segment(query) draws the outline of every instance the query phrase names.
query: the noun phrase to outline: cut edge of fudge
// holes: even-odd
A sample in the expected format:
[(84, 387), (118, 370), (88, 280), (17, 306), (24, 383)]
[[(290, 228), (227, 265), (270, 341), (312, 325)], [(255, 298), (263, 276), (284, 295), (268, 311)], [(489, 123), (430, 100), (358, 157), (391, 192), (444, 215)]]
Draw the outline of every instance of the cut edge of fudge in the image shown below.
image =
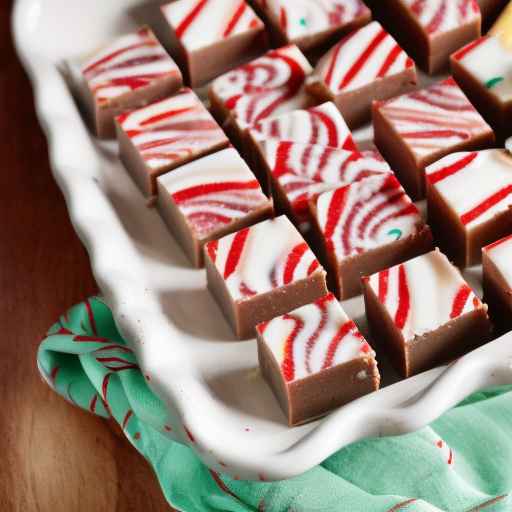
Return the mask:
[[(464, 268), (481, 262), (481, 248), (512, 231), (512, 198), (508, 204), (500, 204), (512, 195), (512, 159), (505, 150), (490, 149), (481, 151), (459, 152), (448, 155), (426, 168), (428, 219), (436, 239), (442, 248), (457, 266)], [(497, 187), (490, 191), (490, 195), (481, 198), (480, 202), (474, 204), (463, 212), (457, 211), (452, 202), (455, 198), (442, 192), (439, 188), (447, 178), (453, 180), (459, 172), (472, 169), (479, 165), (475, 172), (480, 168), (490, 169), (492, 161), (486, 159), (495, 154), (497, 159), (505, 158), (507, 163), (510, 159), (511, 180), (506, 185), (501, 178)], [(480, 190), (477, 183), (469, 184), (467, 175), (459, 185), (469, 193), (473, 190)], [(490, 184), (490, 170), (484, 180)], [(457, 188), (456, 184), (451, 184)]]
[[(492, 328), (487, 311), (487, 306), (477, 297), (459, 272), (439, 250), (435, 250), (362, 279), (366, 314), (369, 325), (374, 348), (389, 356), (393, 364), (403, 377), (408, 377), (458, 357), (489, 341)], [(451, 302), (449, 318), (438, 320), (437, 325), (431, 328), (423, 327), (424, 331), (407, 336), (402, 332), (410, 316), (411, 300), (409, 278), (404, 266), (421, 258), (441, 258), (440, 264), (444, 266), (444, 275), (451, 270), (452, 278), (456, 280), (457, 288), (455, 294), (445, 291)], [(390, 281), (393, 285), (394, 291), (397, 295), (395, 313), (391, 314), (385, 303), (389, 294)], [(378, 280), (378, 296), (371, 284), (371, 279)], [(424, 283), (421, 287), (422, 298), (427, 292)], [(391, 277), (391, 272), (399, 275)], [(424, 308), (421, 319), (426, 313)]]
[[(391, 172), (388, 176), (373, 176), (323, 193), (309, 201), (310, 212), (313, 220), (311, 236), (318, 251), (319, 259), (328, 272), (328, 281), (336, 296), (344, 300), (361, 293), (361, 277), (395, 265), (432, 250), (433, 240), (430, 228), (423, 220), (417, 208)], [(393, 239), (367, 249), (352, 246), (351, 254), (340, 255), (334, 246), (333, 238), (339, 229), (342, 214), (344, 218), (343, 228), (349, 223), (350, 234), (364, 232), (360, 228), (371, 224), (372, 220), (380, 216), (380, 221), (372, 225), (382, 229), (388, 229), (390, 221), (399, 218), (403, 221), (410, 216), (413, 224), (409, 233), (404, 238), (402, 230), (397, 227), (389, 229), (388, 233)], [(327, 217), (325, 224), (320, 221), (319, 203), (325, 203)], [(345, 245), (350, 248), (350, 238), (338, 233)], [(363, 223), (358, 226), (352, 224), (358, 220)], [(377, 199), (378, 204), (373, 204), (372, 200)], [(356, 212), (355, 216), (350, 215), (352, 211)], [(367, 212), (361, 217), (361, 212)]]
[[(355, 323), (348, 317), (331, 293), (311, 303), (307, 304), (288, 313), (259, 324), (256, 329), (259, 365), (264, 378), (271, 388), (282, 410), (287, 418), (289, 426), (295, 426), (318, 418), (338, 407), (378, 389), (380, 382), (380, 376), (374, 351), (360, 333)], [(328, 337), (327, 353), (322, 361), (322, 367), (297, 376), (298, 362), (294, 357), (301, 345), (313, 340), (314, 344), (326, 343), (322, 338), (322, 330), (329, 330), (323, 334)], [(297, 327), (285, 340), (278, 339), (278, 343), (283, 342), (283, 361), (279, 361), (265, 334), (266, 329), (276, 323), (295, 320)], [(300, 343), (301, 330), (299, 322), (316, 321), (307, 316), (319, 308), (322, 322), (305, 343)], [(341, 343), (351, 343), (350, 350), (345, 344), (345, 352), (336, 362), (336, 355)], [(312, 364), (308, 358), (303, 364)]]
[[(236, 4), (236, 8), (225, 27), (219, 27), (223, 37), (207, 42), (200, 46), (189, 48), (190, 42), (184, 40), (196, 20), (201, 18), (201, 11), (207, 4), (202, 2), (195, 6), (187, 0), (176, 0), (183, 4), (187, 2), (191, 4), (191, 10), (175, 27), (169, 13), (176, 1), (170, 2), (160, 7), (161, 14), (158, 25), (158, 34), (164, 45), (177, 60), (185, 76), (187, 85), (195, 88), (203, 85), (225, 72), (256, 57), (269, 47), (264, 25), (247, 2), (243, 1)], [(222, 59), (212, 58), (211, 52), (221, 53)], [(243, 31), (237, 28), (242, 22), (246, 25)], [(211, 16), (210, 23), (215, 23), (215, 16)]]
[[(508, 235), (503, 238), (486, 246), (482, 250), (483, 284), (483, 299), (488, 305), (490, 315), (496, 328), (502, 332), (508, 331), (512, 326), (512, 287), (509, 279), (506, 278), (503, 272), (509, 264), (509, 259), (506, 258), (506, 250), (509, 249), (509, 256), (512, 255), (512, 235)], [(496, 251), (503, 251), (503, 254), (491, 254)], [(504, 255), (506, 262), (500, 261), (495, 261), (502, 258)]]
[[(79, 62), (67, 62), (67, 69), (71, 87), (86, 120), (92, 131), (100, 138), (111, 138), (115, 136), (114, 118), (127, 110), (138, 108), (178, 91), (182, 85), (182, 76), (180, 70), (174, 61), (168, 54), (148, 26), (142, 26), (137, 31), (119, 36)], [(134, 73), (134, 71), (123, 77), (118, 76), (120, 69), (116, 68), (116, 78), (108, 77), (109, 64), (112, 60), (117, 67), (125, 61), (127, 73), (129, 68), (147, 68), (145, 72)], [(123, 54), (141, 53), (141, 47), (151, 54), (137, 58), (127, 57), (123, 60)], [(92, 85), (92, 81), (101, 79), (102, 73), (106, 74), (105, 81)], [(96, 91), (106, 90), (105, 96), (97, 96)], [(129, 42), (135, 38), (139, 38), (140, 42)], [(155, 69), (159, 64), (162, 69)]]
[[(156, 177), (198, 158), (215, 152), (228, 146), (230, 141), (206, 108), (191, 89), (183, 88), (175, 95), (152, 103), (141, 108), (126, 112), (115, 119), (116, 128), (120, 151), (120, 159), (142, 192), (147, 196), (154, 196), (156, 192)], [(186, 151), (183, 147), (175, 147), (171, 152), (168, 148), (166, 153), (153, 152), (159, 148), (164, 148), (168, 144), (176, 144), (186, 139), (184, 135), (180, 137), (174, 136), (170, 142), (168, 137), (162, 133), (162, 138), (158, 140), (158, 133), (172, 130), (177, 117), (190, 115), (195, 109), (196, 113), (192, 119), (178, 121), (175, 125), (175, 131), (184, 133), (195, 129), (207, 133), (210, 141), (202, 141), (202, 148), (194, 141), (193, 148)], [(134, 140), (137, 136), (145, 140), (138, 145)], [(152, 166), (149, 162), (154, 160), (159, 164)], [(183, 105), (172, 105), (183, 100)], [(181, 152), (182, 156), (178, 157), (176, 152)], [(140, 146), (144, 146), (143, 150), (139, 150)], [(150, 152), (143, 156), (144, 151)], [(190, 136), (187, 140), (194, 140)]]
[[(255, 177), (234, 148), (228, 148), (195, 160), (157, 178), (158, 194), (157, 207), (163, 220), (189, 259), (195, 267), (203, 267), (203, 245), (209, 241), (239, 230), (273, 216), (273, 201), (265, 196)], [(231, 170), (222, 182), (215, 177), (221, 178), (223, 170), (227, 168), (228, 160), (231, 164)], [(222, 168), (211, 170), (215, 159), (222, 159)], [(247, 197), (248, 205), (243, 206), (244, 194), (252, 192), (255, 197)], [(190, 216), (195, 218), (200, 225), (196, 226), (183, 209), (190, 209)], [(233, 217), (233, 212), (243, 212), (243, 208), (247, 209), (242, 216)], [(203, 232), (197, 229), (209, 222)], [(184, 182), (183, 186), (178, 188), (177, 180)], [(197, 180), (192, 178), (197, 174)]]
[[(238, 339), (245, 339), (255, 335), (254, 328), (258, 324), (317, 299), (327, 293), (324, 270), (301, 235), (286, 217), (280, 216), (259, 223), (205, 244), (204, 251), (208, 287)], [(234, 274), (236, 279), (241, 259), (245, 267), (249, 258), (249, 264), (256, 258), (261, 265), (273, 264), (264, 278), (270, 283), (263, 283), (261, 290), (253, 290), (244, 280), (237, 284), (237, 295), (233, 294), (226, 282), (229, 277)], [(251, 229), (254, 236), (259, 237), (257, 250), (253, 249), (248, 258), (245, 250), (249, 242), (252, 248)], [(263, 236), (255, 230), (268, 230), (268, 223), (276, 223), (271, 227), (276, 231), (271, 236), (267, 233)], [(281, 250), (288, 253), (277, 253), (279, 241), (286, 229), (291, 235), (281, 243)], [(272, 238), (272, 251), (265, 251), (263, 245), (266, 240)], [(219, 246), (222, 250), (223, 270), (219, 270), (217, 259), (219, 255)], [(293, 247), (283, 247), (285, 243), (293, 244)], [(278, 258), (267, 262), (269, 256)], [(259, 276), (251, 276), (259, 281)]]
[[(348, 125), (353, 128), (365, 123), (371, 116), (371, 105), (373, 100), (383, 100), (414, 90), (417, 85), (417, 76), (414, 62), (385, 29), (376, 20), (346, 36), (326, 53), (318, 62), (313, 73), (307, 80), (307, 90), (321, 101), (333, 101), (341, 112)], [(358, 40), (365, 45), (361, 48), (352, 48)], [(369, 72), (373, 72), (375, 76), (368, 76)]]

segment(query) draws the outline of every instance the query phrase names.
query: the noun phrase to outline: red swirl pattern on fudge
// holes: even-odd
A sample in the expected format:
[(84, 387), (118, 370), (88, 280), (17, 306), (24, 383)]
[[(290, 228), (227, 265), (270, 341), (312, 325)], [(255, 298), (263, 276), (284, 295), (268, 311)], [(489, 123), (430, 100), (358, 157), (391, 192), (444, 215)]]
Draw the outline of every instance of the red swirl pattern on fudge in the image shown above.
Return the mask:
[(222, 238), (208, 243), (206, 249), (210, 258), (214, 263), (219, 273), (224, 279), (231, 296), (235, 300), (243, 300), (304, 279), (316, 272), (323, 270), (313, 253), (297, 230), (284, 215), (273, 219), (265, 221)]
[(466, 97), (452, 77), (427, 88), (403, 95), (381, 103), (380, 110), (394, 128), (417, 156), (422, 157), (466, 141), (476, 136), (488, 133), (490, 128)]
[(303, 221), (307, 217), (308, 201), (321, 193), (368, 177), (385, 173), (392, 173), (390, 168), (378, 151), (349, 151), (328, 146), (312, 145), (273, 140), (263, 141), (261, 146), (264, 157), (270, 169), (274, 179), (278, 181), (291, 204), (295, 214)]
[(245, 164), (234, 148), (228, 148), (181, 167), (160, 177), (159, 181), (169, 194), (196, 234), (201, 237), (205, 237), (217, 230), (261, 207), (269, 202), (251, 171)]
[(262, 28), (263, 24), (245, 0), (178, 0), (162, 6), (162, 13), (173, 28), (177, 37), (188, 50), (198, 49), (207, 46), (220, 40), (235, 36), (253, 29)]
[(370, 250), (412, 235), (424, 224), (418, 211), (393, 174), (388, 174), (369, 178), (324, 193), (319, 196), (316, 204), (317, 220), (329, 250), (334, 252), (338, 258), (344, 258)]
[(295, 110), (271, 119), (264, 120), (254, 125), (250, 131), (252, 137), (257, 141), (273, 139), (309, 144), (316, 144), (340, 148), (348, 150), (357, 150), (353, 137), (345, 121), (333, 102), (327, 102), (318, 106), (303, 110)]
[(225, 134), (194, 93), (189, 89), (183, 89), (175, 95), (162, 101), (156, 102), (140, 109), (123, 114), (117, 118), (117, 121), (135, 146), (149, 168), (156, 169), (173, 164), (195, 154), (200, 153), (226, 141)]
[(484, 307), (479, 299), (464, 280), (459, 272), (440, 251), (436, 250), (372, 275), (367, 279), (370, 286), (380, 302), (388, 311), (396, 326), (403, 334), (406, 341), (434, 330), (445, 324), (451, 320), (477, 309)]
[(263, 56), (233, 70), (216, 79), (212, 85), (211, 90), (237, 120), (237, 122), (245, 127), (266, 118), (291, 110), (308, 106), (309, 99), (303, 88), (305, 79), (312, 71), (309, 62), (295, 45), (289, 45), (278, 49), (271, 50)]
[(353, 22), (358, 18), (369, 14), (369, 10), (361, 0), (255, 0), (271, 17), (277, 20), (282, 31), (291, 40), (316, 34)]
[(512, 158), (506, 150), (500, 149), (492, 149), (483, 151), (467, 152), (459, 152), (448, 155), (426, 168), (426, 173), (429, 184), (433, 186), (459, 217), (462, 224), (470, 230), (491, 219), (501, 213), (508, 211), (512, 206)]
[(319, 62), (314, 73), (322, 80), (329, 89), (335, 93), (351, 90), (364, 86), (378, 79), (397, 74), (410, 67), (414, 67), (414, 63), (396, 42), (391, 35), (386, 32), (378, 22), (373, 22), (353, 32), (344, 38), (327, 53)]
[(411, 10), (422, 27), (430, 34), (447, 32), (481, 17), (480, 9), (476, 0), (402, 0)]
[(228, 72), (214, 80), (211, 87), (216, 96), (221, 99), (228, 109), (232, 109), (242, 96), (255, 94), (284, 87), (296, 93), (302, 85), (306, 76), (312, 72), (312, 67), (296, 45), (288, 45), (277, 49), (271, 50), (264, 55), (248, 63)]
[(95, 55), (82, 66), (82, 73), (97, 101), (104, 102), (122, 95), (133, 90), (146, 86), (155, 80), (168, 75), (180, 75), (179, 69), (175, 63), (164, 50), (149, 28), (143, 27), (134, 34), (124, 35)]
[(275, 318), (257, 327), (259, 333), (272, 352), (280, 367), (285, 380), (289, 382), (297, 379), (301, 379), (335, 366), (362, 357), (374, 357), (375, 354), (357, 328), (354, 322), (348, 318), (338, 302), (331, 293), (314, 302), (299, 308), (287, 314)]

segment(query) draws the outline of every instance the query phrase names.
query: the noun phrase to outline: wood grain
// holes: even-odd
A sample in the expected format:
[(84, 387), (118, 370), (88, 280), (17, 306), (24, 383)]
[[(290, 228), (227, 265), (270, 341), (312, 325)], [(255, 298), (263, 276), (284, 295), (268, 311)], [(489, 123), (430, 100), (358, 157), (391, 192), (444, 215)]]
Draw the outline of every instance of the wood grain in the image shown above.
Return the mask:
[(170, 511), (148, 464), (108, 423), (70, 405), (52, 392), (39, 378), (35, 363), (36, 348), (46, 330), (66, 308), (97, 291), (86, 253), (73, 231), (68, 219), (63, 198), (51, 176), (45, 140), (35, 117), (30, 85), (13, 50), (9, 27), (12, 2), (4, 0), (0, 5), (0, 147), (2, 159), (0, 174), (0, 216), (1, 220), (0, 267), (0, 323), (2, 330), (0, 349), (0, 395), (3, 401), (0, 419), (0, 452), (2, 456), (0, 467), (0, 511), (32, 512)]

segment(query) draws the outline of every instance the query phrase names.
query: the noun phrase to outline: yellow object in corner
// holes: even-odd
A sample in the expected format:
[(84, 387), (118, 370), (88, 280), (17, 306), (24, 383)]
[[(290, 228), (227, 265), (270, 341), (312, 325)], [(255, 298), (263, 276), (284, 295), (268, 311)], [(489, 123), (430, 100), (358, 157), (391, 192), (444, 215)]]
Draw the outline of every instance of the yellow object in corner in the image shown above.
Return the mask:
[(496, 36), (500, 38), (504, 46), (512, 50), (512, 0), (507, 4), (507, 6), (489, 31), (489, 34)]

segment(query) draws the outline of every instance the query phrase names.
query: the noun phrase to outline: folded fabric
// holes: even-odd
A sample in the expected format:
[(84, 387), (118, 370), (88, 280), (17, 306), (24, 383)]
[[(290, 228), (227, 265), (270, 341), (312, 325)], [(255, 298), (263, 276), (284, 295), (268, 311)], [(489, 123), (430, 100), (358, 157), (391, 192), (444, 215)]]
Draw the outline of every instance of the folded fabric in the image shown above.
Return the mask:
[(418, 432), (398, 437), (368, 439), (346, 447), (303, 475), (282, 482), (257, 482), (236, 480), (208, 469), (190, 448), (169, 438), (168, 411), (160, 399), (150, 390), (133, 354), (117, 331), (110, 309), (97, 296), (72, 308), (49, 330), (38, 351), (38, 366), (43, 377), (54, 390), (72, 403), (102, 417), (112, 416), (119, 424), (127, 438), (152, 466), (167, 500), (174, 507), (185, 512), (227, 511), (304, 512), (359, 512), (512, 511), (512, 395), (510, 387), (490, 389), (473, 395), (428, 427)]

